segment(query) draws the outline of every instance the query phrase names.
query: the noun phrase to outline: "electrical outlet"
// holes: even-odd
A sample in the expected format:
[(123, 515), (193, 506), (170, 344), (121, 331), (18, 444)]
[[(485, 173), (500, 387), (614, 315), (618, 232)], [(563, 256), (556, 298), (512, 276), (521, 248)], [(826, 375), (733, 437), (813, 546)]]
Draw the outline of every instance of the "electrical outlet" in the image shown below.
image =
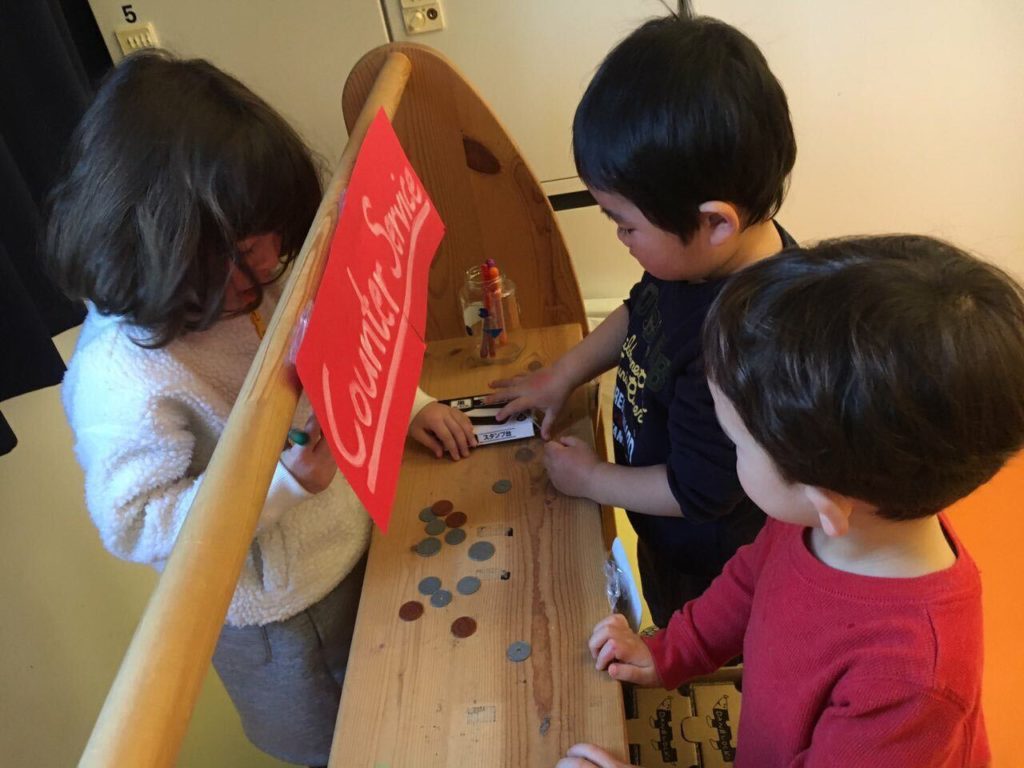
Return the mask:
[(413, 35), (442, 30), (445, 26), (440, 2), (425, 2), (421, 0), (401, 0), (404, 24), (407, 34)]
[(116, 29), (115, 35), (124, 56), (141, 49), (146, 48), (160, 47), (154, 26), (151, 22), (146, 22)]

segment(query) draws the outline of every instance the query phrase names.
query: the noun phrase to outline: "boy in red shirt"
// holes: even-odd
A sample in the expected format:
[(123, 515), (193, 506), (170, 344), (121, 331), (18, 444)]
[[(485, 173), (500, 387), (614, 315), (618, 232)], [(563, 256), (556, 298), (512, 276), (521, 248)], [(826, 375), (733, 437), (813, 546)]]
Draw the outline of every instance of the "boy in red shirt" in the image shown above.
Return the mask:
[[(1024, 444), (1024, 294), (1005, 273), (945, 243), (916, 235), (833, 240), (808, 249), (793, 249), (744, 269), (729, 282), (712, 308), (705, 325), (705, 365), (719, 421), (737, 449), (737, 472), (745, 490), (770, 519), (755, 541), (739, 550), (707, 592), (675, 613), (664, 631), (644, 640), (631, 632), (622, 616), (614, 615), (596, 625), (589, 644), (598, 666), (619, 681), (670, 688), (715, 669), (742, 650), (745, 666), (736, 766), (872, 766), (985, 766), (990, 759), (981, 706), (982, 620), (979, 571), (940, 511), (985, 482)], [(620, 766), (618, 761), (592, 745), (577, 745), (559, 765)]]

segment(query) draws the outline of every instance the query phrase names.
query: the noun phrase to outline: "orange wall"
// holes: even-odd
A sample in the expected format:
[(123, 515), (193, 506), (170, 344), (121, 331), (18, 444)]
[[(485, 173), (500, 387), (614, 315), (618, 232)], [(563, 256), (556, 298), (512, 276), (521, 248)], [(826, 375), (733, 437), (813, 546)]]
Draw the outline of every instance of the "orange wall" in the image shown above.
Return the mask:
[(949, 514), (957, 533), (977, 563), (982, 575), (985, 624), (985, 661), (983, 702), (995, 768), (1009, 768), (1020, 764), (1024, 731), (1020, 712), (1024, 705), (1024, 670), (1021, 649), (1024, 644), (1024, 527), (1024, 453), (1013, 460), (990, 482), (951, 508)]

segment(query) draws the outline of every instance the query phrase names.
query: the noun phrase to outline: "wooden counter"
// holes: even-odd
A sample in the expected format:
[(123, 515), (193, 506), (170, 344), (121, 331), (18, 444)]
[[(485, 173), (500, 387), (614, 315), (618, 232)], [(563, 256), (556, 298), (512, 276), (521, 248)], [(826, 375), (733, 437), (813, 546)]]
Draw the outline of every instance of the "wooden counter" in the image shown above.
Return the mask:
[[(608, 610), (602, 566), (605, 557), (598, 505), (560, 495), (548, 482), (542, 462), (542, 441), (538, 438), (479, 448), (465, 461), (438, 460), (410, 440), (407, 446), (388, 535), (382, 536), (375, 528), (330, 763), (333, 768), (429, 768), (436, 766), (539, 768), (554, 765), (571, 743), (595, 741), (625, 757), (624, 717), (619, 685), (595, 670), (585, 644), (591, 628)], [(550, 362), (580, 340), (578, 325), (519, 331), (525, 351), (509, 366), (480, 365), (466, 338), (429, 343), (424, 362), (422, 388), (439, 398), (485, 393), (489, 380)], [(424, 558), (411, 549), (427, 535), (419, 511), (444, 498), (467, 515), (466, 540), (458, 544), (443, 543), (438, 554)], [(559, 425), (566, 431), (593, 439), (588, 393), (578, 390)], [(454, 597), (446, 607), (437, 608), (417, 590), (421, 579), (436, 576)], [(479, 563), (467, 557), (470, 545), (485, 539), (497, 549), (491, 559)], [(459, 640), (450, 631), (454, 620), (469, 616), (477, 622), (476, 633)], [(413, 622), (399, 619), (399, 608), (409, 600), (422, 602), (425, 613)], [(516, 664), (505, 655), (515, 641), (530, 643), (532, 656)], [(482, 588), (467, 597), (455, 589), (463, 576), (478, 576)], [(510, 492), (497, 494), (492, 485), (502, 478), (511, 482)], [(534, 452), (531, 460), (516, 453), (525, 447)]]

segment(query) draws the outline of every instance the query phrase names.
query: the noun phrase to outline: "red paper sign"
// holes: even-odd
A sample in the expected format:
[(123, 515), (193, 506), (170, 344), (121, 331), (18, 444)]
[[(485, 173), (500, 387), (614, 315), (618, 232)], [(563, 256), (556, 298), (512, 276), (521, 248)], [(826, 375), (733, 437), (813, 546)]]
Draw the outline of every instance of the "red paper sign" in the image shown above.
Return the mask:
[(445, 227), (403, 151), (387, 117), (381, 109), (366, 134), (354, 168), (331, 243), (329, 257), (296, 362), (297, 371), (341, 471), (382, 531), (387, 531), (411, 409), (420, 374), (424, 349), (428, 270)]

